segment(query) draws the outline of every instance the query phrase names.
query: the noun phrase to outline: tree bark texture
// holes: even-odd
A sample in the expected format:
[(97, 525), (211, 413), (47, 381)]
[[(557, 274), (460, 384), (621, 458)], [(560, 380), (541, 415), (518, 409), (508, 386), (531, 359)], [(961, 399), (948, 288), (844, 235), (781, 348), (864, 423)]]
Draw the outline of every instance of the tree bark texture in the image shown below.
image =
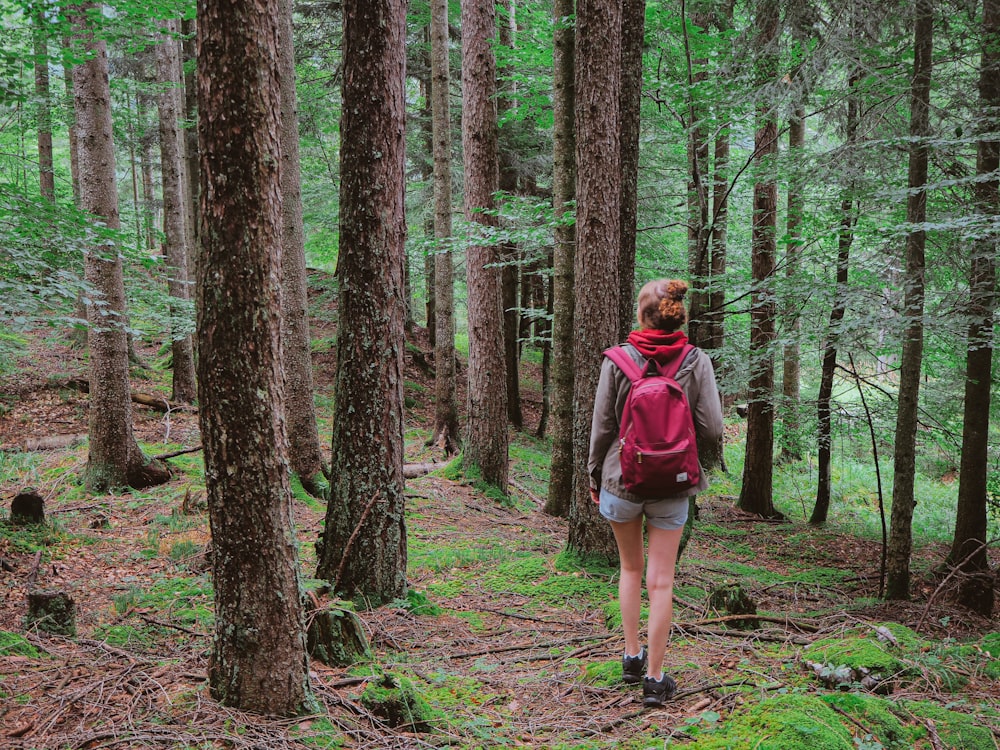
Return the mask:
[(209, 670), (210, 694), (225, 705), (264, 714), (291, 715), (303, 710), (309, 691), (304, 620), (293, 527), (281, 363), (280, 310), (281, 241), (279, 10), (277, 0), (198, 0), (201, 211), (202, 254), (197, 265), (199, 411), (213, 548), (213, 571), (216, 625)]
[(447, 455), (454, 455), (460, 448), (460, 439), (456, 393), (457, 385), (455, 358), (454, 282), (453, 258), (450, 244), (452, 235), (451, 126), (449, 102), (450, 76), (447, 0), (431, 0), (431, 88), (433, 175), (434, 197), (434, 234), (437, 244), (433, 258), (435, 294), (435, 422), (431, 443), (441, 445)]
[[(970, 319), (967, 350), (964, 420), (955, 533), (948, 560), (952, 565), (959, 565), (964, 574), (959, 590), (960, 602), (985, 616), (991, 617), (995, 595), (986, 543), (988, 530), (987, 491), (988, 446), (993, 354), (993, 322), (996, 309), (996, 256), (998, 239), (995, 232), (976, 241), (973, 247), (969, 311)], [(977, 146), (977, 174), (985, 177), (973, 187), (977, 210), (983, 220), (988, 221), (1000, 215), (1000, 181), (996, 176), (1000, 166), (1000, 142), (995, 135), (1000, 117), (1000, 0), (985, 0), (983, 14), (983, 47), (979, 83), (982, 135)]]
[[(468, 372), (468, 425), (463, 458), (465, 465), (477, 467), (484, 481), (506, 493), (508, 474), (508, 451), (506, 369), (505, 365), (501, 270), (496, 266), (500, 254), (495, 246), (472, 244), (467, 251), (467, 278), (469, 347)], [(462, 129), (466, 219), (487, 228), (497, 226), (496, 217), (481, 212), (495, 209), (493, 196), (498, 186), (498, 146), (496, 92), (496, 65), (493, 46), (496, 35), (495, 9), (492, 0), (463, 0), (461, 7), (463, 108)]]
[[(91, 381), (94, 385), (90, 395), (89, 422), (89, 451), (85, 483), (91, 492), (100, 493), (116, 488), (149, 486), (166, 480), (168, 473), (158, 481), (146, 482), (144, 470), (148, 463), (133, 434), (125, 311), (126, 306), (122, 262), (111, 237), (104, 237), (85, 254), (85, 280), (102, 296), (88, 308)], [(110, 230), (120, 228), (106, 44), (87, 27), (87, 11), (96, 6), (85, 4), (79, 7), (77, 31), (90, 58), (74, 67), (74, 103), (77, 126), (81, 187), (81, 206)]]
[(571, 206), (576, 194), (574, 103), (575, 99), (574, 64), (575, 31), (573, 22), (574, 0), (554, 0), (553, 100), (553, 211), (556, 222), (554, 233), (552, 292), (552, 338), (551, 417), (552, 449), (548, 493), (544, 512), (561, 517), (567, 516), (573, 491), (574, 459), (573, 455), (574, 305), (574, 288), (575, 228)]
[(905, 329), (901, 360), (894, 453), (894, 483), (887, 557), (887, 578), (886, 595), (888, 599), (904, 600), (910, 598), (910, 561), (912, 546), (912, 521), (915, 502), (914, 492), (916, 440), (918, 421), (919, 389), (922, 365), (925, 268), (925, 231), (918, 227), (925, 221), (929, 147), (929, 110), (933, 44), (933, 0), (916, 0), (914, 27), (914, 71), (911, 89), (910, 133), (911, 138), (908, 179), (907, 220), (912, 228), (907, 236), (904, 305)]
[(623, 341), (636, 324), (635, 305), (635, 260), (636, 256), (640, 118), (643, 75), (642, 62), (645, 25), (645, 0), (624, 0), (622, 7), (621, 38), (620, 131), (621, 194), (620, 213), (619, 306), (619, 339)]
[(584, 555), (599, 555), (617, 561), (617, 549), (609, 524), (601, 517), (589, 494), (590, 480), (586, 469), (593, 409), (603, 350), (619, 342), (619, 282), (621, 198), (620, 90), (622, 5), (616, 0), (578, 0), (576, 19), (576, 88), (577, 244), (575, 260), (574, 445), (576, 473), (569, 515), (569, 547)]
[(280, 13), (279, 43), (280, 47), (279, 69), (281, 92), (281, 142), (282, 248), (281, 315), (286, 414), (289, 440), (289, 459), (292, 471), (298, 476), (304, 488), (313, 496), (322, 497), (327, 486), (320, 446), (314, 398), (311, 338), (308, 315), (307, 282), (301, 191), (301, 179), (292, 14), (292, 0), (279, 0)]
[(169, 294), (171, 298), (172, 378), (172, 400), (179, 403), (191, 404), (196, 397), (195, 367), (192, 335), (178, 333), (176, 329), (184, 327), (182, 318), (192, 297), (189, 278), (187, 234), (185, 221), (186, 199), (183, 163), (183, 142), (178, 123), (181, 113), (180, 48), (175, 36), (178, 30), (176, 21), (162, 21), (162, 25), (169, 33), (161, 34), (156, 49), (157, 78), (160, 87), (157, 96), (160, 144), (164, 225), (164, 251)]
[[(777, 129), (774, 112), (765, 103), (760, 106), (758, 113), (758, 127), (755, 137), (755, 153), (762, 169), (753, 189), (752, 270), (753, 286), (751, 307), (749, 400), (747, 420), (746, 453), (741, 493), (737, 504), (740, 509), (768, 518), (780, 516), (773, 506), (774, 370), (775, 304), (772, 280), (775, 265), (777, 189), (770, 162), (777, 153)], [(759, 0), (757, 7), (758, 36), (757, 45), (759, 51), (758, 70), (759, 84), (773, 81), (777, 74), (777, 52), (772, 48), (779, 31), (779, 14), (776, 0)]]
[(406, 546), (403, 483), (403, 391), (405, 219), (404, 210), (405, 0), (351, 0), (344, 4), (344, 61), (341, 169), (341, 231), (338, 269), (340, 322), (338, 326), (331, 492), (319, 554), (318, 577), (331, 581), (335, 591), (344, 596), (360, 595), (377, 606), (405, 594)]

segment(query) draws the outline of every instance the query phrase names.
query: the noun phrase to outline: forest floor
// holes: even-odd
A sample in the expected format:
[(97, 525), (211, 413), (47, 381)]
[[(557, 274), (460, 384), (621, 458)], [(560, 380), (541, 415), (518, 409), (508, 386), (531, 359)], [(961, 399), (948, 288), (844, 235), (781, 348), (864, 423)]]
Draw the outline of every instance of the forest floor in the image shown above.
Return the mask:
[[(566, 522), (541, 513), (547, 470), (545, 444), (520, 432), (513, 437), (511, 502), (497, 503), (447, 470), (407, 481), (410, 597), (392, 605), (358, 613), (371, 644), (371, 659), (344, 669), (311, 662), (316, 714), (292, 719), (270, 719), (223, 708), (209, 697), (206, 674), (213, 628), (211, 581), (205, 554), (209, 536), (199, 453), (170, 459), (177, 476), (163, 487), (140, 493), (90, 498), (79, 485), (86, 459), (86, 445), (75, 443), (38, 451), (38, 438), (86, 435), (87, 396), (65, 384), (87, 373), (82, 353), (53, 338), (37, 338), (17, 371), (0, 381), (0, 490), (6, 510), (13, 495), (31, 485), (45, 498), (46, 524), (15, 528), (0, 519), (0, 746), (7, 749), (173, 748), (662, 747), (674, 744), (702, 748), (927, 748), (1000, 748), (1000, 639), (995, 624), (955, 607), (935, 570), (944, 553), (937, 545), (915, 545), (913, 601), (888, 603), (878, 599), (880, 543), (800, 523), (769, 523), (735, 510), (732, 498), (707, 495), (676, 577), (675, 629), (666, 664), (680, 686), (677, 698), (662, 709), (643, 710), (640, 690), (620, 683), (621, 634), (615, 623), (615, 570), (582, 563), (565, 552)], [(412, 354), (429, 348), (418, 332), (411, 342), (406, 371), (408, 461), (435, 459), (422, 444), (431, 415), (432, 380)], [(197, 415), (182, 411), (164, 414), (136, 404), (135, 431), (150, 455), (198, 445)], [(24, 627), (26, 593), (37, 588), (69, 592), (75, 602), (77, 636), (67, 639)], [(707, 606), (709, 591), (736, 582), (755, 600), (760, 618), (746, 630)], [(316, 569), (313, 542), (322, 525), (324, 506), (298, 492), (294, 511), (305, 579)], [(321, 343), (316, 350), (317, 391), (330, 395), (333, 351)], [(164, 372), (144, 369), (134, 381), (135, 390), (164, 395), (168, 384)], [(538, 417), (537, 373), (526, 374), (527, 427)], [(883, 679), (873, 692), (861, 687), (861, 672), (842, 669), (864, 660)], [(393, 712), (372, 697), (390, 682), (403, 701)], [(157, 351), (140, 346), (140, 355), (153, 362)]]

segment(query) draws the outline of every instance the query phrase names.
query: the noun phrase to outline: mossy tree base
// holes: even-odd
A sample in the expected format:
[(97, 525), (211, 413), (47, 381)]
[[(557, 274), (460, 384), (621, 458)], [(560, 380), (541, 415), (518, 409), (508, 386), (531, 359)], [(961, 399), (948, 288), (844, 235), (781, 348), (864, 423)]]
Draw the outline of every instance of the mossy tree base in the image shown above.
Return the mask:
[(34, 627), (45, 632), (66, 637), (75, 637), (76, 633), (75, 620), (75, 602), (67, 593), (59, 591), (35, 590), (27, 594), (28, 610), (25, 623), (28, 628)]

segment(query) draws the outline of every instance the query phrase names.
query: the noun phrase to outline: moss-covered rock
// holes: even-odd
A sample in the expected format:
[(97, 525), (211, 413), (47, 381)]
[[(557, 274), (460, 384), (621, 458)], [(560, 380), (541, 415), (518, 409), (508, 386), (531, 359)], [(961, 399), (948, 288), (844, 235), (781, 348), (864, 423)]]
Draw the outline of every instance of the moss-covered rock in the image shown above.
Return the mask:
[(841, 637), (822, 639), (806, 647), (802, 653), (803, 664), (828, 688), (846, 688), (857, 682), (867, 689), (883, 692), (891, 691), (893, 682), (901, 676), (913, 672), (912, 667), (903, 657), (903, 653), (911, 653), (915, 649), (919, 649), (919, 640), (904, 628), (898, 635), (886, 625), (856, 629)]
[(855, 720), (857, 727), (864, 727), (870, 747), (877, 743), (885, 750), (912, 750), (913, 744), (912, 734), (890, 709), (887, 700), (869, 695), (854, 693), (831, 693), (822, 697), (824, 702)]
[(936, 703), (911, 701), (900, 701), (889, 704), (893, 712), (905, 722), (909, 722), (913, 724), (914, 748), (936, 748), (943, 747), (947, 750), (997, 750), (993, 735), (989, 728), (979, 725), (972, 716), (944, 708)]
[(435, 724), (443, 721), (443, 715), (434, 709), (417, 689), (412, 680), (403, 676), (385, 673), (378, 679), (368, 683), (360, 698), (362, 705), (392, 727), (402, 727), (418, 732), (432, 732)]
[(811, 695), (785, 694), (768, 698), (734, 716), (731, 720), (708, 732), (694, 742), (684, 746), (686, 750), (733, 750), (745, 748), (761, 750), (856, 750), (857, 745), (851, 732), (844, 725), (844, 718), (822, 700)]

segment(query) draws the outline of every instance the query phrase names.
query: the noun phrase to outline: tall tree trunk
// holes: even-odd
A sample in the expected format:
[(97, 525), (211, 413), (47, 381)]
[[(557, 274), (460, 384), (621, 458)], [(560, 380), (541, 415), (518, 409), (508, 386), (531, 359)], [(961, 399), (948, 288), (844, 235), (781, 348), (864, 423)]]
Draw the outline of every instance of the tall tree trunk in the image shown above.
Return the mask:
[[(129, 373), (127, 334), (122, 322), (125, 318), (125, 293), (122, 263), (117, 247), (103, 242), (86, 252), (85, 271), (87, 282), (101, 294), (101, 303), (88, 308), (90, 364), (89, 453), (86, 471), (86, 486), (90, 492), (99, 493), (129, 486), (140, 489), (169, 480), (169, 472), (159, 462), (151, 462), (143, 455), (133, 434)], [(81, 179), (81, 207), (111, 230), (120, 229), (106, 44), (88, 27), (87, 14), (97, 5), (86, 3), (79, 7), (75, 22), (89, 60), (74, 67), (74, 102), (77, 126)]]
[[(529, 302), (522, 296), (519, 305), (519, 294), (523, 265), (520, 249), (516, 243), (504, 242), (500, 248), (503, 320), (504, 324), (504, 350), (507, 396), (507, 417), (513, 427), (519, 430), (524, 426), (520, 393), (520, 355), (519, 334), (522, 310)], [(514, 196), (518, 190), (515, 144), (511, 142), (511, 126), (498, 133), (499, 188), (505, 195)], [(515, 26), (513, 6), (511, 0), (498, 0), (497, 5), (501, 10), (498, 22), (500, 47), (512, 51), (515, 41)], [(515, 108), (514, 88), (509, 67), (498, 70), (498, 122), (503, 119), (506, 113)]]
[[(684, 19), (684, 39), (687, 64), (688, 174), (688, 269), (692, 284), (690, 296), (688, 334), (690, 342), (696, 346), (704, 346), (707, 309), (710, 305), (708, 285), (711, 268), (709, 255), (710, 209), (708, 197), (709, 169), (709, 141), (702, 123), (705, 107), (696, 97), (696, 87), (707, 79), (707, 74), (703, 68), (708, 61), (704, 58), (692, 59), (687, 19)], [(706, 10), (698, 8), (691, 16), (691, 23), (702, 30), (708, 27), (709, 19)]]
[[(467, 250), (468, 327), (469, 331), (468, 434), (464, 450), (464, 464), (478, 468), (484, 481), (506, 493), (508, 474), (507, 400), (503, 335), (502, 286), (497, 247), (473, 243)], [(463, 147), (465, 179), (465, 210), (467, 220), (488, 227), (497, 226), (496, 217), (489, 214), (495, 208), (493, 198), (498, 186), (498, 145), (496, 96), (496, 67), (493, 45), (496, 34), (495, 10), (493, 0), (462, 0)]]
[(313, 496), (322, 497), (328, 488), (321, 454), (314, 399), (310, 328), (308, 316), (307, 281), (301, 193), (301, 179), (293, 36), (292, 0), (278, 0), (281, 16), (279, 30), (280, 55), (279, 64), (281, 104), (281, 161), (282, 223), (281, 318), (287, 425), (289, 440), (289, 458), (292, 471), (298, 476), (304, 489)]
[(574, 460), (573, 451), (574, 335), (574, 304), (575, 224), (572, 220), (572, 204), (575, 199), (575, 135), (574, 116), (575, 104), (574, 57), (575, 35), (574, 20), (574, 0), (554, 0), (553, 89), (553, 212), (555, 220), (552, 285), (552, 356), (551, 395), (552, 447), (548, 494), (544, 510), (551, 515), (565, 517), (568, 513), (573, 492)]
[(280, 306), (281, 238), (279, 8), (276, 0), (198, 0), (200, 141), (203, 251), (198, 263), (199, 410), (213, 547), (213, 573), (216, 626), (209, 672), (211, 695), (226, 705), (265, 714), (292, 715), (304, 710), (309, 694), (304, 618), (292, 519), (281, 365)]
[(165, 244), (164, 251), (171, 304), (172, 372), (172, 399), (179, 403), (193, 403), (196, 397), (195, 366), (191, 334), (183, 332), (187, 327), (183, 318), (187, 313), (187, 303), (192, 299), (189, 281), (187, 235), (185, 223), (186, 200), (183, 167), (183, 141), (178, 125), (181, 95), (178, 42), (175, 37), (178, 25), (176, 21), (161, 21), (168, 34), (162, 34), (156, 49), (157, 76), (159, 88), (158, 101)]
[(317, 545), (319, 562), (317, 576), (331, 581), (335, 591), (347, 596), (360, 595), (373, 604), (382, 604), (405, 594), (406, 542), (403, 484), (403, 365), (405, 302), (403, 296), (405, 249), (404, 183), (405, 53), (406, 4), (404, 0), (349, 0), (344, 3), (344, 60), (341, 169), (341, 236), (338, 275), (340, 293), (332, 464), (331, 493), (321, 545)]
[(33, 32), (34, 48), (34, 72), (37, 113), (37, 141), (40, 193), (43, 198), (53, 201), (55, 196), (49, 74), (49, 60), (44, 5), (38, 5), (33, 12), (34, 28)]
[(802, 458), (799, 411), (801, 406), (800, 385), (800, 351), (799, 338), (801, 327), (799, 308), (801, 295), (791, 291), (797, 289), (796, 281), (801, 263), (801, 225), (804, 208), (803, 178), (804, 170), (801, 162), (804, 153), (805, 139), (805, 104), (800, 100), (795, 103), (793, 114), (790, 119), (788, 147), (792, 171), (787, 198), (785, 256), (785, 274), (789, 284), (782, 307), (782, 315), (786, 342), (783, 347), (783, 365), (781, 415), (782, 428), (779, 442), (781, 447), (781, 460), (796, 461)]
[(143, 126), (147, 119), (147, 115), (149, 95), (141, 93), (136, 95), (136, 118), (141, 127), (138, 135), (142, 193), (142, 206), (143, 224), (145, 231), (146, 248), (151, 252), (156, 249), (156, 239), (155, 228), (157, 224), (158, 213), (155, 200), (153, 174), (153, 150), (154, 138), (153, 131)]
[[(995, 599), (994, 582), (986, 546), (988, 525), (987, 498), (988, 443), (993, 355), (993, 322), (996, 309), (996, 271), (997, 235), (995, 231), (974, 242), (970, 286), (970, 321), (967, 348), (964, 421), (955, 532), (948, 562), (959, 567), (963, 574), (959, 590), (959, 598), (962, 604), (987, 617), (991, 616)], [(984, 221), (995, 220), (1000, 213), (1000, 180), (996, 177), (1000, 166), (1000, 140), (995, 136), (1000, 118), (1000, 0), (984, 0), (983, 21), (983, 46), (979, 83), (982, 134), (977, 146), (977, 174), (983, 178), (973, 186), (977, 212)]]
[[(69, 151), (73, 204), (78, 207), (80, 203), (80, 182), (76, 119), (74, 103), (73, 64), (64, 61), (63, 68)], [(77, 310), (79, 317), (85, 317), (85, 309), (80, 299)], [(71, 44), (69, 37), (64, 37), (63, 42), (63, 48), (69, 52)], [(69, 56), (64, 54), (64, 59)]]
[(569, 548), (585, 555), (598, 555), (617, 561), (617, 550), (609, 524), (601, 517), (590, 497), (587, 461), (594, 402), (604, 349), (619, 342), (619, 258), (621, 206), (620, 89), (622, 8), (619, 0), (580, 0), (577, 4), (576, 29), (577, 233), (577, 249), (575, 261), (574, 444), (576, 475), (569, 515)]
[(910, 560), (912, 545), (912, 520), (915, 503), (914, 482), (920, 375), (922, 366), (925, 258), (925, 232), (921, 227), (926, 217), (926, 189), (928, 169), (929, 106), (933, 45), (933, 0), (916, 0), (914, 26), (914, 71), (911, 90), (910, 145), (908, 182), (907, 221), (911, 228), (907, 236), (904, 311), (906, 326), (902, 351), (894, 451), (894, 477), (892, 507), (887, 555), (887, 575), (886, 598), (899, 600), (910, 598)]
[[(737, 504), (740, 509), (768, 518), (781, 516), (774, 508), (772, 495), (774, 418), (773, 400), (774, 376), (775, 306), (772, 279), (775, 264), (777, 189), (773, 174), (762, 174), (754, 184), (753, 199), (752, 260), (753, 287), (751, 309), (749, 402), (747, 420), (746, 452), (741, 493)], [(777, 51), (773, 48), (779, 32), (779, 13), (776, 0), (757, 0), (757, 15), (758, 83), (767, 84), (777, 77)], [(770, 163), (777, 151), (777, 131), (775, 114), (765, 102), (758, 110), (758, 127), (755, 137), (755, 154), (766, 170), (774, 170)]]
[[(858, 167), (858, 159), (855, 153), (860, 110), (856, 87), (860, 80), (860, 70), (855, 66), (849, 74), (846, 123), (847, 172), (851, 175), (842, 196), (834, 297), (823, 352), (820, 382), (817, 399), (817, 494), (810, 521), (814, 525), (822, 525), (827, 521), (832, 493), (832, 412), (831, 403), (840, 339), (840, 326), (847, 310), (848, 278), (850, 250), (853, 243), (858, 207), (855, 196), (856, 182), (854, 175)], [(857, 0), (852, 5), (853, 22), (857, 39), (860, 39), (862, 17)]]
[(451, 143), (451, 127), (449, 103), (450, 77), (448, 34), (448, 0), (431, 0), (431, 84), (430, 91), (432, 118), (434, 214), (434, 234), (437, 244), (433, 257), (435, 293), (435, 327), (437, 332), (435, 344), (435, 424), (430, 443), (440, 445), (449, 456), (458, 452), (460, 445), (456, 392), (457, 384), (455, 360), (454, 281), (453, 259), (450, 245), (452, 232)]
[(199, 210), (199, 192), (200, 186), (197, 118), (197, 79), (196, 27), (194, 18), (182, 20), (183, 42), (182, 46), (184, 75), (184, 109), (186, 124), (184, 132), (184, 173), (188, 188), (185, 192), (187, 197), (186, 223), (187, 229), (187, 245), (189, 249), (189, 268), (194, 267), (197, 254), (200, 221)]
[(637, 213), (640, 121), (642, 86), (642, 61), (645, 27), (645, 0), (624, 0), (622, 7), (621, 36), (620, 141), (620, 151), (622, 190), (620, 210), (619, 313), (619, 340), (623, 341), (636, 324), (635, 305), (635, 266), (637, 235)]

